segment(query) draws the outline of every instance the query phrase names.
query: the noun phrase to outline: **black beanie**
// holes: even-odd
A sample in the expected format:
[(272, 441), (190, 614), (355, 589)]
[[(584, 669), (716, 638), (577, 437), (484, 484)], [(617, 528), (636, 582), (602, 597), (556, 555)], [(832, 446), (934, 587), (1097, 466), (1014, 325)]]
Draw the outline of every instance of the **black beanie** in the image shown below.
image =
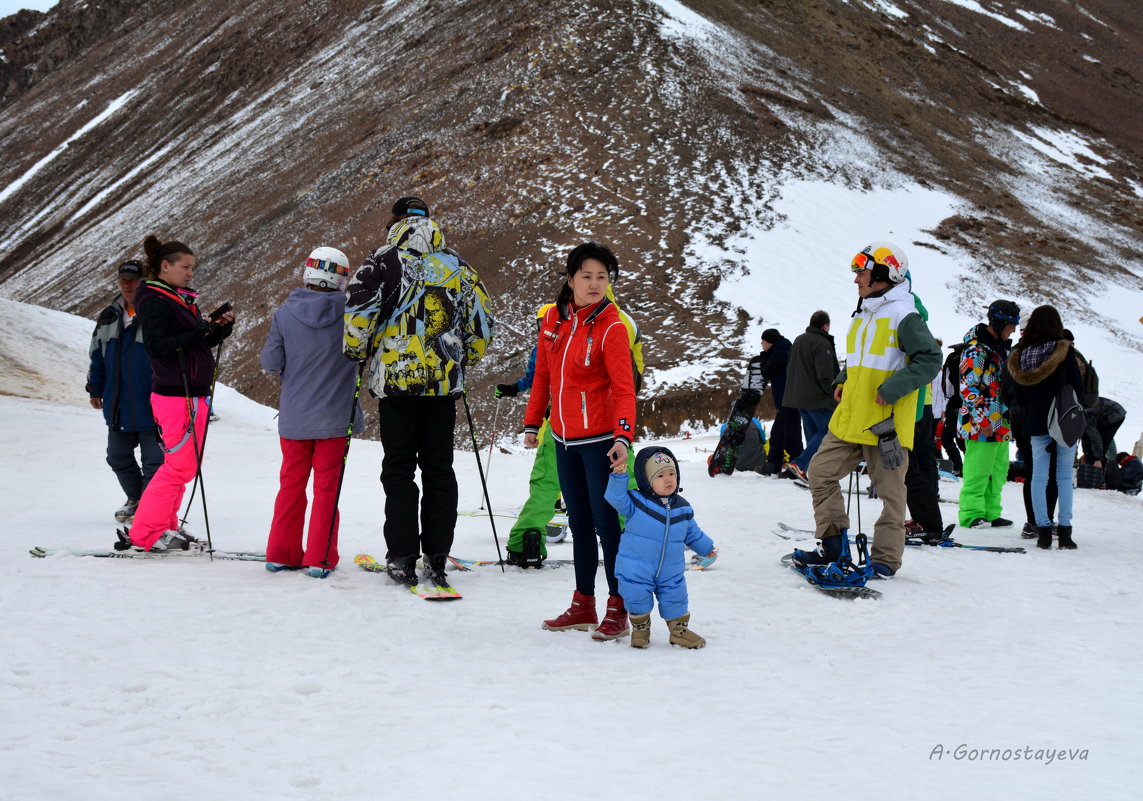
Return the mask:
[(392, 214), (395, 216), (400, 216), (408, 214), (413, 214), (421, 216), (430, 216), (429, 207), (424, 201), (418, 198), (409, 196), (401, 198), (395, 202), (392, 208)]
[(771, 345), (775, 343), (782, 337), (778, 329), (770, 328), (764, 331), (761, 336), (761, 339)]

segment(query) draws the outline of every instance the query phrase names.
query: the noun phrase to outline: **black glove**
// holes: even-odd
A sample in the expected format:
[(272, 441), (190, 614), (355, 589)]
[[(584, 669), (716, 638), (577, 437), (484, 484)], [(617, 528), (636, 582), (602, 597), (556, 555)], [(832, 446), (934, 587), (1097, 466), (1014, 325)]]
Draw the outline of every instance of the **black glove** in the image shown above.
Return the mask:
[(516, 397), (520, 391), (515, 384), (497, 384), (495, 391), (495, 398), (508, 397)]
[(893, 418), (889, 417), (867, 429), (879, 438), (878, 447), (883, 467), (888, 470), (896, 469), (904, 463), (905, 455), (896, 433)]

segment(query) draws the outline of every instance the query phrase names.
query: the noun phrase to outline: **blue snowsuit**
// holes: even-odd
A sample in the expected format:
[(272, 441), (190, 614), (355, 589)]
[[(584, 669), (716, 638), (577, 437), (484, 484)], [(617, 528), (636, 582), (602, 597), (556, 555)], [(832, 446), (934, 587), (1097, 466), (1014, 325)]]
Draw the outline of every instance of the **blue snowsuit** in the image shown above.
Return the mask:
[(715, 543), (696, 525), (692, 506), (676, 492), (665, 499), (655, 495), (646, 476), (645, 465), (648, 458), (659, 452), (667, 453), (678, 464), (669, 450), (661, 447), (649, 447), (640, 451), (635, 460), (634, 471), (638, 490), (627, 490), (627, 473), (610, 475), (605, 498), (628, 521), (620, 542), (615, 571), (625, 608), (632, 614), (645, 614), (652, 611), (657, 595), (660, 615), (668, 621), (688, 613), (688, 598), (685, 580), (685, 551), (688, 547), (700, 554), (709, 554)]

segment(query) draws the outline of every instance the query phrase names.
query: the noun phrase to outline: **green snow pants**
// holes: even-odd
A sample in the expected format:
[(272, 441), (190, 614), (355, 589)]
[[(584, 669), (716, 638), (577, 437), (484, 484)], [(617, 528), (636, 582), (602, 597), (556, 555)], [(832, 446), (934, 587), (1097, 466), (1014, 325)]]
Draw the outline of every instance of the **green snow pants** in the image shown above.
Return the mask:
[(966, 439), (962, 478), (962, 486), (959, 498), (959, 525), (967, 528), (974, 520), (981, 518), (991, 521), (1002, 516), (1001, 491), (1007, 479), (1009, 464), (1009, 442), (985, 442)]
[(509, 534), (507, 549), (516, 553), (523, 552), (523, 533), (529, 529), (539, 529), (543, 534), (540, 541), (541, 554), (547, 558), (546, 526), (553, 516), (556, 501), (560, 493), (555, 454), (555, 443), (551, 434), (550, 423), (546, 418), (538, 433), (538, 445), (529, 481), (529, 496)]

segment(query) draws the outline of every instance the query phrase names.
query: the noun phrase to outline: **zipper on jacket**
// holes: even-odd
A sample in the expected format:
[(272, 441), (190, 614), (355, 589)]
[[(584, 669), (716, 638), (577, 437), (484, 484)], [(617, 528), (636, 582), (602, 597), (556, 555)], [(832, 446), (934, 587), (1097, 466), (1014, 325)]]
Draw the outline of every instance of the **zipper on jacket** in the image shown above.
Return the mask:
[(667, 502), (664, 506), (666, 512), (665, 516), (665, 520), (663, 541), (661, 549), (660, 561), (655, 576), (658, 578), (665, 559), (666, 550), (668, 546), (671, 508), (669, 498)]
[(564, 418), (564, 409), (563, 405), (566, 359), (568, 351), (576, 330), (578, 321), (577, 316), (573, 313), (571, 316), (572, 325), (561, 356), (560, 375), (560, 383), (558, 395), (559, 413), (561, 427), (566, 433), (566, 422)]
[(588, 427), (588, 418), (586, 404), (586, 391), (580, 391), (581, 399), (581, 408), (583, 419), (583, 425), (586, 434)]

